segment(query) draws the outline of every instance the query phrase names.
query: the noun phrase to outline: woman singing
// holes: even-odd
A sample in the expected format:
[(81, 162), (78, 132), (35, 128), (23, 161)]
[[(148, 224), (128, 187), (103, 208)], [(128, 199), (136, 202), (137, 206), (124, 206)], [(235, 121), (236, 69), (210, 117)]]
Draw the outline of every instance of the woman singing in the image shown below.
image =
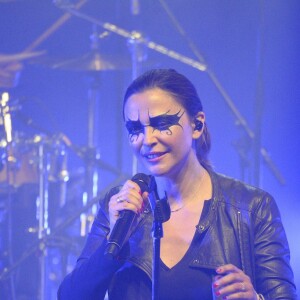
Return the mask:
[[(155, 177), (159, 190), (166, 192), (171, 211), (171, 218), (163, 224), (164, 235), (161, 241), (159, 299), (244, 299), (250, 300), (269, 299), (297, 299), (292, 270), (290, 266), (288, 244), (277, 206), (271, 195), (264, 191), (213, 171), (207, 158), (210, 147), (210, 137), (202, 104), (194, 86), (186, 77), (171, 69), (154, 69), (145, 73), (132, 82), (125, 94), (123, 108), (124, 123), (128, 131), (129, 142), (136, 157), (142, 162), (149, 174)], [(104, 299), (107, 292), (109, 299), (151, 299), (152, 239), (151, 231), (153, 216), (148, 207), (148, 191), (142, 193), (138, 184), (132, 180), (127, 180), (123, 186), (100, 201), (100, 208), (83, 251), (73, 272), (66, 277), (60, 287), (58, 294), (60, 300), (79, 299)], [(131, 210), (138, 216), (130, 230), (130, 235), (116, 258), (110, 259), (104, 254), (107, 242), (122, 210)]]

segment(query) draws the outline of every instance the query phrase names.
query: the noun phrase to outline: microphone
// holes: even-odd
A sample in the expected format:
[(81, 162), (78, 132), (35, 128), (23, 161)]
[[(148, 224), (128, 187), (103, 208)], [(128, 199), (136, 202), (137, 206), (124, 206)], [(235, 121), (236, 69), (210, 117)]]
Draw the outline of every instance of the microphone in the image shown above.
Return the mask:
[[(105, 255), (112, 257), (116, 257), (126, 241), (127, 241), (130, 231), (130, 229), (137, 215), (133, 211), (129, 210), (124, 210), (120, 212), (119, 218), (118, 218), (109, 238), (105, 251)], [(141, 190), (141, 193), (148, 191), (150, 178), (147, 174), (139, 173), (134, 175), (131, 180), (138, 184)]]

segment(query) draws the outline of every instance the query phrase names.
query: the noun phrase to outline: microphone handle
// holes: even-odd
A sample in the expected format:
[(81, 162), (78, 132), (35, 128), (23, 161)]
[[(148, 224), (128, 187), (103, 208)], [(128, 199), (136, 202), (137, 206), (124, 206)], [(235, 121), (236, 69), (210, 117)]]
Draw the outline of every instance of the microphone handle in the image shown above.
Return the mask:
[[(130, 229), (136, 217), (136, 213), (130, 210), (122, 210), (117, 220), (109, 238), (104, 254), (111, 257), (111, 258), (116, 257), (126, 241), (129, 239)], [(146, 191), (148, 191), (148, 186), (151, 178), (147, 175), (142, 173), (137, 173), (139, 174), (134, 175), (131, 180), (135, 182), (139, 187), (141, 191), (141, 194)], [(110, 193), (110, 197), (115, 194), (115, 190)]]
[(110, 236), (108, 242), (106, 246), (105, 253), (106, 256), (110, 256), (111, 258), (116, 257), (123, 246), (125, 241), (127, 240), (130, 232), (128, 229), (131, 227), (136, 215), (133, 211), (128, 210), (124, 210), (120, 212), (120, 214), (119, 218), (118, 218)]

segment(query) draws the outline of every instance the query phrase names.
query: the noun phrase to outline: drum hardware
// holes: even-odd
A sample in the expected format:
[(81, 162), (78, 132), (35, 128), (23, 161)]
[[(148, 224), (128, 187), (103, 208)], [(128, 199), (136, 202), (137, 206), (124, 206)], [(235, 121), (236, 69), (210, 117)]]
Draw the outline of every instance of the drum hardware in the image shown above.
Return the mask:
[(38, 163), (39, 159), (38, 150), (40, 144), (43, 144), (50, 161), (48, 166), (49, 170), (49, 175), (48, 180), (51, 182), (67, 182), (69, 178), (69, 174), (67, 169), (68, 155), (67, 147), (62, 140), (61, 140), (56, 136), (51, 137), (41, 134), (37, 134), (30, 138), (22, 136), (19, 132), (15, 132), (13, 136), (13, 143), (8, 144), (4, 139), (0, 140), (0, 154), (2, 171), (0, 167), (0, 181), (6, 181), (7, 176), (7, 172), (6, 168), (9, 167), (10, 175), (9, 173), (10, 180), (9, 184), (15, 187), (18, 187), (26, 183), (38, 183), (39, 178), (38, 175)]
[(46, 56), (41, 57), (30, 61), (32, 63), (47, 66), (55, 70), (67, 70), (71, 71), (94, 72), (106, 71), (121, 70), (126, 70), (130, 68), (130, 62), (124, 57), (104, 54), (99, 45), (99, 40), (107, 37), (110, 33), (106, 31), (98, 34), (96, 26), (94, 26), (93, 32), (90, 36), (90, 50), (86, 53), (81, 56), (73, 58), (58, 58)]
[[(145, 39), (141, 32), (137, 31), (133, 31), (130, 36), (127, 40), (127, 45), (131, 54), (132, 72), (132, 80), (133, 80), (139, 76), (137, 75), (141, 74), (141, 71), (142, 63), (148, 59), (148, 53), (147, 53), (145, 45), (143, 44), (143, 40)], [(138, 173), (138, 162), (137, 158), (133, 154), (132, 159), (132, 175), (134, 175)]]
[[(49, 182), (56, 182), (59, 186), (60, 190), (59, 201), (59, 206), (62, 207), (65, 202), (66, 186), (69, 176), (67, 168), (67, 152), (66, 145), (59, 139), (55, 136), (51, 137), (39, 134), (29, 138), (23, 139), (15, 132), (16, 138), (12, 134), (12, 142), (8, 143), (4, 140), (0, 141), (3, 161), (3, 175), (8, 175), (4, 178), (10, 195), (12, 192), (12, 188), (18, 188), (24, 183), (28, 183), (30, 173), (22, 171), (30, 165), (35, 172), (34, 182), (39, 185), (38, 190), (38, 195), (36, 203), (36, 215), (38, 222), (37, 226), (24, 227), (24, 234), (32, 234), (32, 239), (36, 235), (39, 242), (38, 249), (35, 250), (39, 252), (38, 258), (39, 262), (40, 283), (39, 294), (40, 299), (46, 299), (45, 291), (47, 290), (48, 278), (49, 256), (47, 253), (51, 244), (44, 242), (51, 231), (49, 220)], [(14, 281), (15, 276), (22, 269), (18, 269), (18, 272), (11, 274), (10, 280)], [(11, 205), (8, 205), (7, 210), (9, 213), (13, 213)], [(24, 173), (24, 181), (20, 181), (20, 176), (20, 172)], [(14, 260), (10, 260), (9, 266), (14, 264)], [(8, 224), (8, 230), (11, 231), (12, 226)], [(13, 253), (9, 249), (7, 253)], [(28, 257), (34, 257), (32, 253)], [(10, 179), (14, 177), (13, 181)]]
[(1, 95), (1, 115), (2, 123), (4, 127), (6, 137), (6, 141), (8, 144), (12, 142), (12, 126), (11, 113), (9, 103), (9, 97), (10, 99), (9, 93), (5, 92)]
[(26, 60), (31, 59), (35, 57), (41, 56), (41, 55), (45, 54), (45, 51), (26, 52), (24, 50), (24, 52), (13, 54), (6, 54), (4, 55), (0, 54), (0, 63), (3, 64), (8, 64), (13, 62)]
[[(48, 237), (51, 233), (51, 229), (49, 225), (49, 181), (51, 180), (58, 181), (60, 185), (59, 200), (59, 205), (63, 206), (65, 202), (66, 190), (66, 183), (69, 179), (69, 175), (67, 169), (67, 152), (64, 143), (55, 136), (51, 139), (44, 138), (40, 136), (36, 136), (34, 139), (38, 146), (38, 154), (39, 162), (38, 166), (39, 174), (39, 193), (37, 209), (38, 209), (38, 218), (39, 224), (38, 229), (39, 248), (41, 252), (40, 261), (40, 284), (39, 295), (41, 299), (47, 299), (47, 285), (49, 285), (48, 274), (49, 274), (48, 270), (49, 266), (48, 245), (49, 241)], [(52, 175), (51, 172), (51, 158), (49, 150), (54, 144), (54, 157), (59, 157), (60, 161), (55, 166)]]
[(81, 214), (85, 212), (98, 203), (99, 199), (104, 197), (107, 192), (114, 187), (121, 184), (124, 180), (128, 178), (129, 174), (123, 174), (118, 177), (106, 187), (103, 190), (98, 196), (91, 201), (84, 207), (82, 207), (74, 212), (73, 215), (66, 219), (65, 219), (60, 223), (54, 227), (48, 235), (44, 235), (41, 239), (34, 242), (28, 247), (27, 251), (23, 253), (21, 257), (12, 265), (5, 269), (0, 272), (0, 281), (8, 278), (11, 274), (13, 272), (25, 261), (31, 256), (41, 249), (43, 250), (45, 246), (51, 244), (51, 240), (56, 240), (56, 238), (60, 239), (60, 235), (67, 227), (71, 225), (74, 221), (79, 219)]
[(49, 154), (46, 150), (47, 144), (39, 137), (35, 137), (38, 141), (37, 151), (38, 155), (38, 165), (39, 187), (39, 191), (37, 201), (37, 214), (38, 224), (37, 237), (39, 241), (39, 248), (40, 254), (39, 258), (40, 280), (39, 293), (40, 299), (46, 299), (44, 293), (47, 282), (47, 250), (45, 241), (47, 237), (50, 233), (49, 218), (49, 180), (48, 182), (49, 174), (50, 158)]
[[(5, 92), (1, 95), (0, 107), (1, 113), (1, 120), (4, 128), (5, 134), (5, 141), (7, 146), (6, 148), (5, 157), (8, 161), (6, 170), (7, 178), (7, 182), (8, 186), (10, 182), (10, 175), (12, 174), (10, 169), (11, 165), (9, 161), (12, 161), (13, 154), (12, 141), (12, 124), (10, 108), (9, 103), (9, 97), (10, 99), (9, 93)], [(8, 187), (7, 208), (8, 213), (7, 214), (7, 221), (8, 225), (7, 232), (7, 253), (8, 251), (7, 260), (8, 264), (11, 265), (13, 262), (13, 252), (12, 225), (12, 195), (13, 191), (10, 187)], [(15, 284), (14, 283), (14, 279), (12, 275), (9, 279), (9, 282), (11, 290), (11, 296), (15, 299), (14, 288)]]
[(99, 49), (92, 49), (87, 53), (80, 57), (69, 59), (54, 63), (50, 67), (54, 69), (66, 70), (79, 71), (92, 71), (96, 72), (100, 71), (128, 69), (129, 65), (120, 57), (115, 57), (106, 55), (101, 53)]
[[(46, 283), (47, 266), (47, 252), (52, 236), (53, 229), (49, 225), (49, 210), (48, 212), (49, 201), (47, 192), (49, 181), (57, 179), (60, 182), (66, 182), (68, 177), (67, 169), (61, 169), (61, 173), (56, 174), (52, 178), (53, 164), (51, 161), (51, 155), (49, 154), (47, 141), (40, 136), (35, 136), (34, 139), (26, 140), (26, 144), (30, 146), (34, 154), (31, 161), (37, 169), (39, 188), (39, 194), (37, 204), (38, 215), (39, 221), (39, 225), (37, 229), (30, 227), (29, 232), (33, 233), (37, 230), (38, 236), (37, 247), (33, 253), (29, 248), (28, 254), (33, 255), (37, 250), (40, 254), (40, 271), (42, 275), (40, 286), (40, 298), (44, 300), (47, 282)], [(119, 170), (113, 168), (101, 161), (96, 139), (97, 137), (97, 114), (96, 116), (99, 94), (99, 74), (93, 74), (91, 77), (91, 84), (88, 93), (88, 108), (89, 112), (88, 121), (88, 145), (80, 150), (81, 155), (84, 160), (85, 164), (87, 188), (84, 196), (82, 200), (85, 204), (80, 214), (75, 219), (83, 215), (87, 216), (84, 224), (88, 225), (92, 223), (92, 218), (96, 213), (98, 200), (93, 200), (98, 193), (98, 176), (97, 167), (104, 167), (116, 174), (121, 175)], [(98, 55), (101, 52), (95, 49), (91, 49), (87, 56), (83, 56), (82, 59), (78, 59), (80, 65), (71, 65), (70, 68), (86, 71), (91, 71), (112, 70), (121, 68), (121, 63), (112, 66), (109, 64), (102, 64), (103, 60), (108, 62), (108, 59), (104, 59)], [(55, 69), (59, 69), (59, 65), (55, 65)], [(89, 209), (92, 213), (86, 213)], [(4, 274), (8, 275), (10, 270)], [(112, 183), (114, 187), (117, 183)], [(86, 230), (82, 227), (84, 231), (86, 235)], [(64, 153), (63, 151), (57, 154)]]
[[(99, 183), (99, 173), (98, 171), (99, 165), (104, 166), (117, 174), (120, 174), (120, 172), (102, 162), (100, 158), (100, 152), (98, 144), (99, 132), (98, 120), (100, 95), (100, 71), (109, 70), (119, 70), (125, 67), (124, 60), (121, 61), (115, 58), (106, 57), (101, 53), (99, 43), (101, 39), (108, 35), (106, 32), (99, 34), (97, 26), (93, 26), (93, 31), (90, 37), (90, 51), (79, 58), (63, 61), (52, 66), (52, 68), (57, 69), (68, 70), (87, 71), (89, 79), (88, 97), (87, 101), (88, 109), (87, 140), (87, 147), (78, 147), (73, 145), (66, 136), (67, 144), (78, 156), (82, 158), (85, 165), (85, 191), (82, 196), (82, 205), (85, 207), (90, 200), (97, 196)], [(97, 205), (94, 205), (89, 212), (85, 212), (80, 216), (81, 224), (80, 235), (85, 236), (88, 232), (91, 224), (96, 214), (97, 209)]]
[[(11, 57), (12, 61), (26, 59), (32, 57), (37, 54), (30, 52), (37, 47), (71, 17), (71, 14), (66, 13), (61, 17), (41, 35), (28, 46), (20, 55)], [(5, 294), (8, 295), (9, 293), (13, 300), (16, 298), (12, 271), (14, 271), (20, 264), (26, 260), (26, 258), (23, 259), (21, 258), (18, 263), (14, 263), (11, 259), (9, 262), (9, 268), (5, 268), (2, 273), (10, 274), (9, 280), (10, 282), (10, 286)], [(88, 0), (82, 0), (76, 4), (74, 8), (78, 9), (85, 4)], [(39, 296), (45, 295), (45, 290), (43, 284), (44, 282), (42, 281), (39, 292)], [(8, 182), (7, 187), (8, 185), (8, 194), (10, 194), (10, 183), (9, 176), (10, 172), (7, 172), (7, 177), (6, 181)], [(4, 117), (2, 120), (3, 115), (2, 104), (1, 106), (1, 110), (0, 123), (4, 124)], [(33, 252), (27, 252), (25, 256), (28, 258), (30, 256), (37, 250), (32, 248)], [(6, 139), (8, 143), (12, 140), (8, 137)], [(38, 297), (41, 299), (46, 300), (46, 298)], [(8, 224), (8, 228), (11, 228), (10, 224)], [(1, 55), (0, 60), (4, 58)], [(6, 55), (5, 57), (6, 61), (8, 58)], [(37, 242), (42, 243), (42, 240)], [(10, 208), (7, 209), (11, 212)], [(11, 253), (11, 251), (8, 252)]]

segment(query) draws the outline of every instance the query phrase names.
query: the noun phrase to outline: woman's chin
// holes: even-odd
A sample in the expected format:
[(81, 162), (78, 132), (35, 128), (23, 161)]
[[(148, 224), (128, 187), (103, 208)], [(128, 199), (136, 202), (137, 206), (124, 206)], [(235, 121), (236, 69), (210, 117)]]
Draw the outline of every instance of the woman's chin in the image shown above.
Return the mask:
[(150, 173), (154, 176), (164, 176), (166, 174), (166, 170), (165, 170), (161, 167), (156, 166), (152, 166), (146, 165), (145, 167), (148, 171)]

